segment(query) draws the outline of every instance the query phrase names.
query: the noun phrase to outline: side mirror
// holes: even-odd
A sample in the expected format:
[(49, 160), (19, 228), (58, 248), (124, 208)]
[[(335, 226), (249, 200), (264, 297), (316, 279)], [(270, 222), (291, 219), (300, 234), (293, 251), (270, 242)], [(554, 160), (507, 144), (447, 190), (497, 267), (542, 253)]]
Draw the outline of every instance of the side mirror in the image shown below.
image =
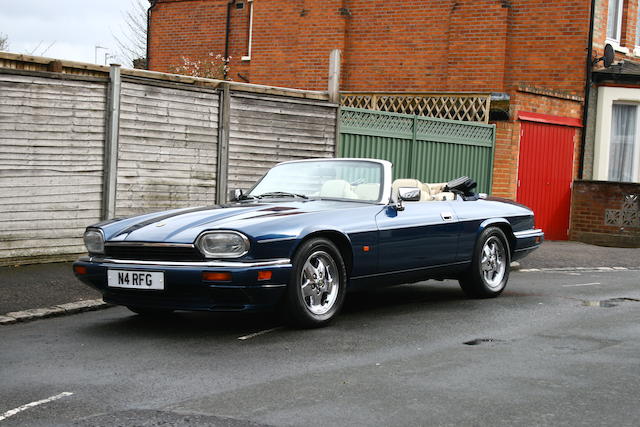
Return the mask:
[(229, 190), (229, 201), (236, 201), (240, 200), (243, 195), (243, 190), (239, 189)]
[(417, 187), (400, 187), (398, 190), (398, 199), (404, 201), (420, 201), (421, 197), (421, 190)]

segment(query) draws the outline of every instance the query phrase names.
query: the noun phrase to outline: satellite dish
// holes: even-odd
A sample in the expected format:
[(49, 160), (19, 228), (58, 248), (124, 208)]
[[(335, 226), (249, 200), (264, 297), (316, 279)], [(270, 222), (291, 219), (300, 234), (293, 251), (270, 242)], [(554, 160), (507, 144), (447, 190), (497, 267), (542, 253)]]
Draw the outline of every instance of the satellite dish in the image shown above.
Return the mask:
[(592, 61), (592, 65), (596, 65), (598, 62), (603, 61), (603, 64), (605, 68), (607, 68), (611, 66), (615, 60), (615, 53), (613, 48), (611, 44), (606, 44), (604, 50), (604, 56), (598, 58), (594, 58)]
[(604, 50), (604, 55), (602, 58), (604, 65), (605, 69), (606, 68), (610, 67), (613, 63), (615, 59), (615, 53), (613, 48), (611, 44), (606, 44)]

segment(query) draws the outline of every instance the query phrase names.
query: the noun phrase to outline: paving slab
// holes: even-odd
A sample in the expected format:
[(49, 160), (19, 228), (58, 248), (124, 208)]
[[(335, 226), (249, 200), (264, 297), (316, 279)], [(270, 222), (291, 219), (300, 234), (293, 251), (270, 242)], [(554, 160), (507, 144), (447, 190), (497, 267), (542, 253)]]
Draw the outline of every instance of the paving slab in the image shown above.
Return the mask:
[(33, 265), (0, 267), (0, 315), (11, 312), (47, 307), (51, 307), (56, 305), (100, 298), (100, 293), (82, 283), (73, 275), (71, 262), (60, 263), (38, 264)]
[(523, 269), (536, 268), (593, 267), (617, 267), (636, 268), (640, 267), (640, 248), (616, 248), (591, 245), (578, 242), (566, 241), (545, 241), (540, 248), (518, 262)]

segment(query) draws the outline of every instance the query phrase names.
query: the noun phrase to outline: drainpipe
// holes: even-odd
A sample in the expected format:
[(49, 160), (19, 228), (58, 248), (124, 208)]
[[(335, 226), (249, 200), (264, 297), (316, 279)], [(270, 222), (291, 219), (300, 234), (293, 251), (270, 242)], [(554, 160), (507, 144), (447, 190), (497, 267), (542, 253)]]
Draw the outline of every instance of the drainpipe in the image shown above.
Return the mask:
[[(235, 0), (229, 0), (227, 4), (226, 28), (225, 33), (225, 43), (224, 60), (228, 65), (227, 59), (229, 56), (229, 47), (230, 29), (231, 13), (232, 7), (235, 3)], [(224, 76), (224, 80), (227, 80), (227, 72), (225, 68), (223, 76)]]
[(147, 31), (146, 38), (147, 36), (146, 45), (146, 64), (145, 69), (149, 70), (150, 62), (150, 47), (151, 25), (151, 14), (152, 10), (156, 5), (158, 0), (149, 0), (150, 6), (147, 11)]
[(578, 174), (578, 179), (583, 179), (584, 171), (585, 152), (587, 133), (587, 126), (590, 96), (592, 81), (592, 76), (593, 62), (592, 58), (593, 54), (593, 48), (594, 28), (595, 16), (596, 0), (591, 0), (591, 4), (589, 26), (588, 44), (586, 62), (586, 79), (584, 93), (584, 104), (582, 122), (582, 130), (580, 148), (580, 158)]

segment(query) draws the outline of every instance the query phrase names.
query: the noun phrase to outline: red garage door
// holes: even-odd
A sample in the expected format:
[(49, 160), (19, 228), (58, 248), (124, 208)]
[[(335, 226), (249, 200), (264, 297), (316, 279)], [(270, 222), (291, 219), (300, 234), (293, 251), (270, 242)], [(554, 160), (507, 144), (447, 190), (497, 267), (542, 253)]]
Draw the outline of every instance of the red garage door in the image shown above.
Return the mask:
[(578, 120), (539, 114), (520, 112), (521, 130), (518, 180), (517, 201), (534, 210), (537, 228), (541, 228), (545, 233), (545, 238), (551, 240), (567, 240), (569, 224), (571, 189), (573, 174), (573, 163), (575, 127), (581, 125)]

